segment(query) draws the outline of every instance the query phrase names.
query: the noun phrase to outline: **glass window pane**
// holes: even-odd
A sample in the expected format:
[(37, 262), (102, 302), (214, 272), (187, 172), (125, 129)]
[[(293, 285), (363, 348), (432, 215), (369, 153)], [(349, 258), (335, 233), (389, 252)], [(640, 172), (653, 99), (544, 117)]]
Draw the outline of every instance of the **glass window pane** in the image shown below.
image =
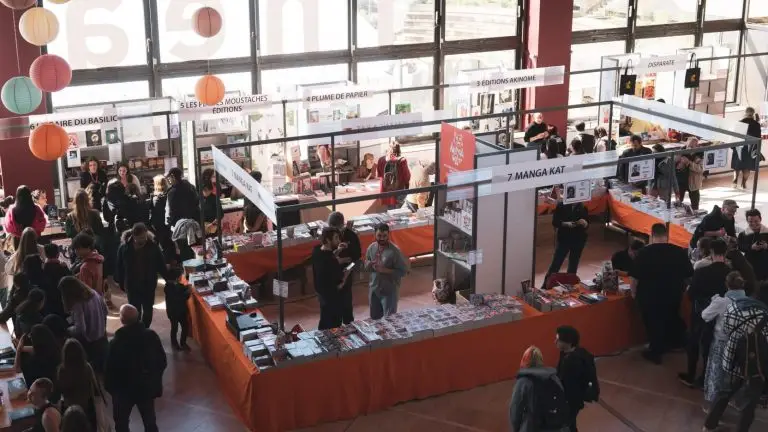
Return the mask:
[(637, 14), (637, 25), (641, 26), (646, 25), (652, 25), (678, 23), (685, 22), (694, 22), (696, 19), (698, 0), (639, 0)]
[[(740, 35), (740, 31), (730, 31), (732, 32), (706, 33), (703, 36), (703, 46), (712, 46), (716, 47), (720, 46), (730, 48), (730, 55), (738, 54)], [(729, 68), (727, 88), (727, 102), (735, 102), (736, 98), (736, 72), (739, 59), (732, 59), (730, 60), (723, 60), (718, 62), (729, 61)]]
[[(517, 8), (517, 0), (446, 0), (446, 40), (460, 40), (507, 36), (514, 36), (516, 32)], [(429, 27), (431, 32), (433, 18), (431, 14), (429, 19), (424, 25)], [(423, 8), (429, 8), (425, 4)]]
[(434, 0), (426, 0), (418, 2), (410, 0), (357, 0), (357, 47), (367, 47), (432, 42), (434, 41)]
[(65, 58), (73, 69), (81, 69), (146, 64), (146, 59), (143, 5), (140, 1), (105, 0), (96, 2), (84, 1), (76, 1), (65, 4), (55, 4), (46, 1), (44, 5), (58, 18), (59, 26), (58, 37), (48, 45), (48, 52)]
[(592, 0), (574, 0), (573, 13), (573, 31), (626, 27), (627, 23), (628, 6), (629, 0), (617, 0), (605, 2), (596, 2)]
[(705, 20), (738, 19), (742, 17), (742, 10), (743, 0), (706, 0), (705, 16)]
[(127, 82), (78, 86), (71, 86), (57, 92), (51, 93), (53, 108), (59, 107), (85, 104), (115, 102), (130, 100), (140, 99), (149, 97), (149, 86), (147, 81), (134, 81)]
[[(188, 77), (170, 78), (162, 80), (162, 88), (163, 96), (168, 96), (173, 97), (179, 101), (190, 95), (194, 95), (195, 85), (200, 78), (199, 76)], [(216, 74), (223, 81), (225, 92), (231, 92), (240, 91), (246, 94), (252, 94), (251, 72), (244, 72), (242, 73)]]
[(348, 49), (348, 2), (343, 0), (298, 0), (259, 0), (258, 5), (260, 55), (270, 55)]
[(749, 1), (748, 21), (754, 23), (768, 23), (768, 2), (758, 0), (758, 1)]
[[(570, 70), (575, 71), (600, 68), (602, 56), (625, 54), (626, 45), (624, 41), (572, 45)], [(599, 100), (600, 82), (600, 73), (569, 74), (569, 105), (592, 103)], [(579, 118), (598, 118), (598, 107), (592, 108), (579, 108), (569, 110), (568, 119)]]
[(301, 85), (341, 81), (346, 81), (349, 77), (347, 64), (334, 64), (336, 65), (315, 66), (287, 69), (265, 70), (261, 72), (261, 92), (265, 94), (279, 94), (284, 98), (290, 98), (295, 96), (296, 86)]
[(634, 52), (643, 55), (641, 56), (658, 55), (672, 55), (676, 54), (678, 49), (694, 47), (694, 35), (689, 35), (687, 36), (680, 36), (657, 38), (640, 39), (636, 41)]
[[(201, 0), (156, 0), (158, 13), (158, 27), (160, 38), (160, 57), (162, 62), (176, 62), (193, 60), (216, 59), (250, 56), (250, 35), (249, 7), (247, 1)], [(218, 11), (222, 17), (223, 24), (220, 32), (212, 38), (204, 38), (196, 34), (192, 28), (192, 17), (195, 11), (204, 6), (208, 6)]]
[[(358, 84), (366, 88), (393, 89), (431, 85), (433, 84), (433, 58), (422, 58), (368, 62), (361, 62), (358, 66)], [(408, 92), (393, 92), (390, 112), (411, 112), (430, 111), (434, 110), (432, 89)], [(367, 102), (362, 104), (361, 117), (375, 116), (388, 109), (389, 98), (387, 94), (374, 96), (372, 103)]]
[(571, 57), (570, 70), (573, 71), (601, 68), (601, 60), (603, 56), (616, 55), (625, 53), (626, 45), (626, 41), (614, 41), (612, 42), (594, 43), (571, 45)]

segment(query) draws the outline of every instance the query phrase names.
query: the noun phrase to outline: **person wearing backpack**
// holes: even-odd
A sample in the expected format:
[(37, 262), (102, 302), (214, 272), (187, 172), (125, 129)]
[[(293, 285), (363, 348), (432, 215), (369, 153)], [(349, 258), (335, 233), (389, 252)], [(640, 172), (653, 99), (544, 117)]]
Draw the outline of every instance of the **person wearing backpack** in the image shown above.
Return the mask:
[[(410, 181), (411, 174), (409, 169), (407, 160), (401, 156), (401, 149), (399, 144), (394, 142), (388, 151), (387, 155), (380, 158), (377, 165), (377, 174), (381, 180), (380, 187), (380, 192), (388, 192), (407, 189)], [(392, 197), (381, 198), (382, 205), (387, 205), (390, 209), (401, 208), (404, 202), (405, 195)]]
[(556, 331), (556, 345), (560, 353), (557, 369), (557, 375), (563, 385), (569, 408), (570, 420), (568, 429), (572, 432), (577, 432), (577, 417), (580, 410), (584, 408), (584, 402), (596, 402), (599, 398), (599, 385), (596, 372), (594, 357), (590, 352), (579, 346), (580, 335), (577, 329), (571, 326), (559, 326)]
[(706, 418), (703, 431), (708, 432), (717, 430), (720, 421), (731, 399), (739, 392), (740, 396), (737, 401), (740, 411), (736, 432), (748, 432), (753, 421), (756, 407), (764, 389), (768, 372), (768, 307), (760, 301), (750, 297), (734, 298), (723, 315), (723, 333), (728, 336), (721, 357), (721, 366), (725, 375), (722, 387), (718, 389), (714, 402)]
[(539, 348), (532, 346), (527, 349), (523, 355), (514, 388), (509, 409), (509, 419), (512, 432), (565, 432), (569, 431), (570, 415), (568, 405), (564, 389), (558, 377), (555, 369), (544, 366), (543, 356)]

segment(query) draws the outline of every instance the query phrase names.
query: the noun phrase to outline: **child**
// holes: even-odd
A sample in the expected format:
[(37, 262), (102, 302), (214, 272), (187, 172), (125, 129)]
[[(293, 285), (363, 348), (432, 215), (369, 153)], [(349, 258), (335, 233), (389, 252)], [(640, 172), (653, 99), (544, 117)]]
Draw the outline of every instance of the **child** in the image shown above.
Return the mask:
[[(186, 351), (190, 350), (186, 342), (188, 331), (188, 323), (187, 319), (188, 311), (187, 301), (190, 296), (190, 291), (186, 286), (179, 282), (182, 273), (178, 267), (171, 267), (168, 271), (165, 288), (165, 298), (167, 315), (171, 323), (171, 344), (173, 349)], [(181, 336), (177, 342), (177, 335), (179, 324), (181, 327)]]
[(104, 259), (95, 248), (95, 242), (92, 236), (83, 231), (75, 236), (72, 242), (72, 247), (78, 259), (79, 263), (73, 266), (73, 272), (78, 279), (86, 285), (103, 296), (104, 277), (103, 276), (103, 265)]
[(66, 316), (63, 306), (60, 293), (58, 291), (58, 286), (61, 279), (72, 274), (67, 266), (59, 260), (60, 250), (56, 244), (50, 243), (44, 246), (45, 261), (43, 265), (43, 272), (44, 276), (48, 282), (47, 286), (52, 292), (46, 292), (46, 303), (43, 315), (46, 316), (52, 314), (60, 316)]

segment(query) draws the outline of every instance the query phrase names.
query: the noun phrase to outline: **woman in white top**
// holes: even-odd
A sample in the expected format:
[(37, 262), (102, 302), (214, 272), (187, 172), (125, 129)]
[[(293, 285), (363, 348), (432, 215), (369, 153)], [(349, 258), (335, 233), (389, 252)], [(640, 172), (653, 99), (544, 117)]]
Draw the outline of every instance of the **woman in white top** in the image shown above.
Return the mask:
[(705, 376), (705, 398), (707, 402), (712, 403), (714, 401), (719, 389), (725, 384), (725, 372), (722, 366), (722, 357), (728, 337), (724, 332), (723, 328), (724, 314), (729, 305), (737, 299), (747, 297), (744, 288), (745, 282), (738, 271), (732, 271), (726, 277), (726, 285), (728, 290), (724, 296), (713, 295), (710, 305), (702, 311), (702, 319), (707, 322), (715, 321), (714, 335), (707, 361)]

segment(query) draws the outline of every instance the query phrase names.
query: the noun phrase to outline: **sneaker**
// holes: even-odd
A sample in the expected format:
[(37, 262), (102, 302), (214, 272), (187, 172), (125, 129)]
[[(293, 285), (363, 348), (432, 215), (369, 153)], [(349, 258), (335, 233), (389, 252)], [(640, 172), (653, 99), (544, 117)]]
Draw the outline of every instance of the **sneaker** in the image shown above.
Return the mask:
[(646, 350), (641, 353), (641, 356), (646, 360), (657, 365), (661, 365), (662, 363), (661, 356), (648, 350)]
[(696, 383), (690, 377), (687, 373), (679, 373), (678, 376), (679, 381), (689, 388), (694, 388), (696, 387)]

